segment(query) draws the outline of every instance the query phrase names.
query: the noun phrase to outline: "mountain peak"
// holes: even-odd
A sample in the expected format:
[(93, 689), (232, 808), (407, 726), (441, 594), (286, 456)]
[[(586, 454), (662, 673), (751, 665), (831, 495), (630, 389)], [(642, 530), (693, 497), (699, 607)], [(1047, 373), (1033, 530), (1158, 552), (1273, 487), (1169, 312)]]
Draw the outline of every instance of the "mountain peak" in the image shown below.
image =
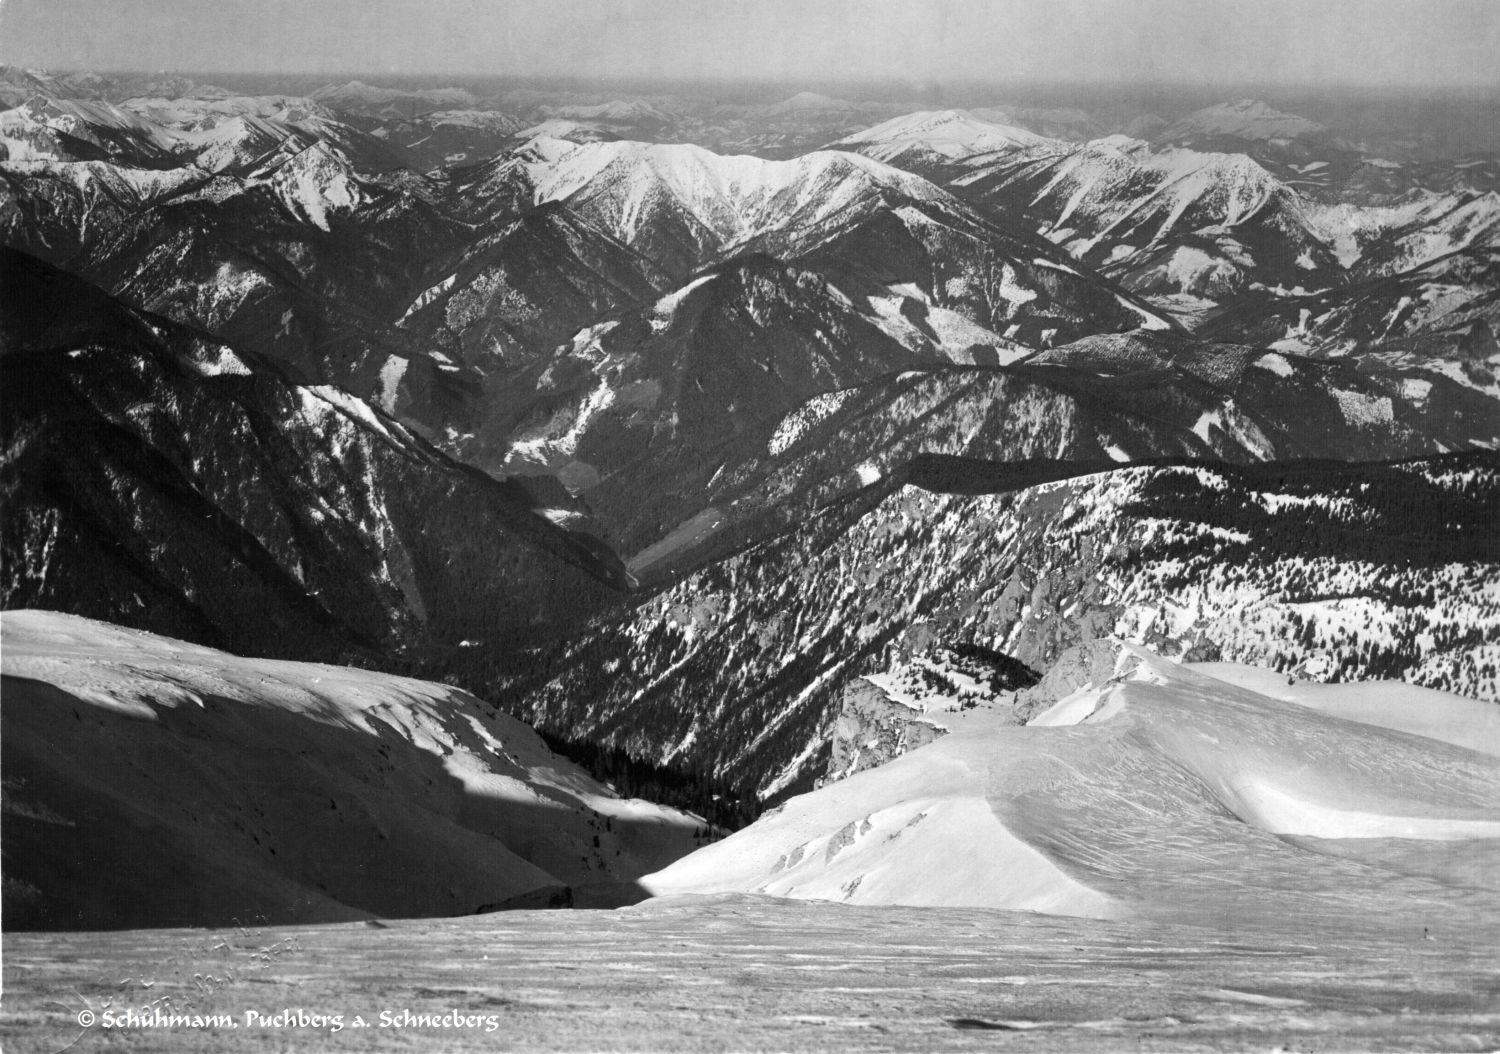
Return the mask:
[(1254, 141), (1310, 137), (1324, 134), (1327, 130), (1324, 126), (1301, 116), (1280, 111), (1259, 100), (1244, 98), (1232, 102), (1219, 104), (1198, 110), (1172, 125), (1163, 136), (1170, 140), (1203, 135), (1223, 135)]
[(366, 200), (366, 194), (347, 157), (325, 141), (315, 141), (271, 169), (263, 170), (282, 201), (293, 213), (306, 219), (326, 232), (330, 229), (328, 219), (330, 212), (354, 209)]
[(627, 123), (650, 122), (665, 124), (671, 120), (662, 111), (644, 100), (631, 98), (611, 100), (593, 105), (570, 104), (540, 107), (544, 117), (612, 123)]
[(834, 98), (823, 94), (807, 91), (802, 91), (769, 108), (771, 112), (782, 112), (824, 110), (848, 111), (855, 109), (854, 104), (847, 100)]
[(418, 102), (443, 108), (473, 107), (477, 101), (469, 91), (456, 87), (408, 90), (375, 86), (356, 79), (340, 85), (327, 84), (310, 94), (312, 99), (337, 107), (350, 108), (387, 106), (396, 103)]
[(855, 151), (879, 161), (890, 163), (923, 155), (939, 161), (958, 160), (988, 153), (1056, 146), (1057, 142), (1023, 129), (982, 120), (967, 111), (950, 109), (937, 111), (921, 111), (897, 117), (837, 141), (832, 147)]
[(1116, 133), (1091, 141), (1084, 145), (1084, 149), (1091, 147), (1098, 147), (1128, 153), (1140, 153), (1149, 151), (1151, 148), (1149, 143), (1141, 139), (1133, 137), (1123, 133)]
[(849, 209), (888, 194), (916, 201), (952, 201), (946, 193), (920, 177), (860, 155), (842, 151), (818, 151), (782, 162), (748, 155), (718, 154), (695, 145), (633, 142), (565, 144), (555, 140), (535, 140), (527, 146), (538, 160), (525, 162), (536, 202), (561, 199), (629, 245), (644, 236), (659, 239), (658, 250), (671, 256), (680, 274), (690, 273), (715, 256), (734, 251), (768, 231), (806, 228), (847, 214)]

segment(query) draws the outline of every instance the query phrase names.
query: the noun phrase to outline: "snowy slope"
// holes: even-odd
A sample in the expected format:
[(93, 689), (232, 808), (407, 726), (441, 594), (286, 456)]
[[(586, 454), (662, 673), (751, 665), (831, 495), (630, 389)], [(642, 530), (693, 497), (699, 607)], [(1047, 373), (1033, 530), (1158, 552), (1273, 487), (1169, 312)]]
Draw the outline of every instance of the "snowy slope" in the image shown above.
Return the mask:
[(630, 142), (578, 144), (555, 140), (535, 143), (541, 161), (529, 167), (537, 203), (566, 199), (572, 209), (630, 245), (649, 231), (660, 236), (661, 228), (690, 241), (701, 257), (731, 253), (751, 239), (778, 228), (814, 228), (855, 207), (866, 206), (884, 192), (915, 201), (950, 202), (949, 195), (914, 175), (840, 151), (814, 153), (788, 161), (768, 161), (757, 157), (720, 155), (695, 146)]
[(161, 169), (139, 168), (96, 160), (82, 161), (35, 159), (0, 162), (0, 185), (6, 192), (0, 196), (0, 236), (7, 245), (41, 252), (68, 253), (81, 244), (95, 244), (160, 201), (201, 188), (209, 182), (208, 174), (191, 167)]
[(508, 473), (557, 475), (572, 489), (583, 492), (624, 552), (636, 552), (700, 511), (717, 479), (763, 459), (777, 424), (811, 398), (938, 357), (927, 345), (903, 345), (817, 274), (785, 266), (765, 256), (749, 256), (700, 275), (642, 310), (583, 330), (551, 359), (540, 360), (517, 384), (520, 402), (538, 409), (502, 415), (519, 423), (509, 437), (502, 469)]
[(1025, 344), (1046, 345), (1058, 338), (1139, 324), (1168, 325), (1141, 303), (1126, 303), (1126, 294), (1035, 235), (997, 224), (924, 178), (858, 154), (825, 149), (784, 161), (712, 153), (696, 146), (621, 142), (580, 144), (537, 138), (465, 186), (465, 198), (479, 206), (489, 199), (511, 200), (525, 193), (534, 203), (560, 202), (568, 211), (642, 253), (680, 281), (703, 268), (754, 251), (815, 268), (840, 284), (912, 285), (912, 292), (937, 306), (956, 309), (982, 328), (1013, 327)]
[[(587, 500), (611, 528), (610, 541), (631, 557), (637, 573), (666, 554), (647, 551), (683, 528), (694, 534), (700, 516), (737, 524), (807, 496), (821, 502), (889, 473), (923, 450), (1000, 458), (1036, 456), (1102, 457), (1110, 435), (1130, 433), (1129, 450), (1161, 454), (1211, 450), (1264, 457), (1273, 441), (1252, 428), (1253, 439), (1196, 436), (1193, 424), (1223, 403), (1219, 392), (1202, 393), (1196, 380), (1153, 376), (1149, 383), (1159, 397), (1152, 406), (1080, 406), (1077, 387), (1101, 382), (1096, 369), (1001, 372), (992, 367), (1021, 360), (1026, 350), (908, 284), (870, 285), (853, 276), (834, 286), (818, 274), (756, 254), (704, 272), (645, 309), (589, 327), (489, 400), (480, 436), (499, 436), (499, 422), (514, 422), (495, 461), (505, 473), (556, 475)], [(1012, 273), (1010, 291), (1019, 298), (1023, 287)]]
[(0, 143), (10, 161), (117, 159), (150, 167), (169, 167), (176, 159), (177, 138), (171, 131), (122, 107), (102, 101), (54, 98), (40, 95), (0, 113)]
[(1007, 462), (1034, 457), (1102, 462), (1177, 455), (1208, 456), (1237, 462), (1296, 457), (1336, 457), (1354, 460), (1489, 446), (1495, 440), (1496, 400), (1455, 377), (1385, 363), (1329, 364), (1243, 347), (1201, 344), (1169, 334), (1141, 331), (1084, 338), (996, 369), (925, 366), (861, 385), (815, 413), (793, 412), (778, 430), (773, 459), (737, 476), (732, 463), (707, 502), (749, 508), (756, 490), (808, 494), (821, 504), (900, 471), (924, 455), (948, 455)]
[(1222, 662), (1190, 664), (1193, 670), (1270, 697), (1296, 703), (1325, 714), (1434, 739), (1500, 757), (1500, 706), (1397, 681), (1334, 684), (1300, 681), (1261, 667)]
[(320, 127), (335, 120), (333, 112), (323, 105), (303, 97), (283, 95), (234, 95), (209, 92), (177, 97), (137, 97), (123, 100), (121, 108), (160, 125), (176, 130), (179, 134), (211, 129), (239, 118), (253, 117), (275, 122), (305, 124)]
[(1377, 206), (1363, 206), (1343, 203), (1314, 209), (1311, 214), (1346, 267), (1356, 267), (1363, 276), (1397, 273), (1412, 269), (1449, 254), (1480, 245), (1495, 245), (1500, 239), (1500, 195), (1492, 191), (1484, 194), (1440, 193), (1416, 191), (1396, 203)]
[[(1303, 297), (1357, 295), (1374, 279), (1398, 276), (1459, 253), (1494, 246), (1498, 214), (1493, 189), (1461, 180), (1466, 164), (1426, 165), (1410, 172), (1329, 137), (1319, 125), (1248, 100), (1202, 110), (1148, 140), (1116, 134), (1078, 144), (1036, 138), (1003, 143), (1004, 136), (976, 125), (974, 114), (949, 112), (902, 117), (836, 143), (923, 174), (1006, 222), (1031, 225), (1056, 244), (1194, 330), (1220, 312), (1257, 317), (1273, 309), (1295, 316)], [(1351, 340), (1302, 342), (1301, 349), (1364, 350), (1407, 335), (1394, 295), (1387, 303), (1358, 304), (1339, 324)], [(1388, 173), (1402, 170), (1383, 191), (1366, 187), (1359, 173)], [(1442, 300), (1482, 298), (1484, 291), (1468, 284)]]
[(457, 458), (490, 471), (498, 471), (508, 452), (510, 433), (536, 400), (536, 373), (600, 319), (657, 299), (666, 279), (650, 260), (560, 207), (551, 204), (486, 229), (482, 238), (465, 247), (440, 277), (409, 301), (396, 325), (413, 336), (414, 351), (394, 393), (397, 412), (430, 428)]
[(206, 96), (129, 98), (119, 103), (38, 96), (0, 114), (0, 160), (19, 161), (110, 161), (124, 166), (160, 169), (191, 166), (207, 171), (220, 171), (253, 163), (290, 139), (303, 144), (322, 139), (385, 169), (395, 159), (383, 155), (374, 142), (337, 120), (331, 111), (311, 100), (286, 95), (250, 96), (211, 93)]
[(3, 614), (6, 912), (8, 924), (106, 928), (123, 925), (222, 924), (233, 918), (304, 922), (375, 915), (466, 914), (531, 890), (629, 880), (686, 852), (698, 819), (668, 809), (621, 798), (550, 752), (530, 729), (456, 688), (349, 668), (247, 658), (77, 617), (40, 611), (10, 611)]
[(414, 358), (419, 351), (383, 317), (448, 245), (446, 226), (424, 184), (409, 172), (390, 171), (382, 147), (344, 125), (312, 116), (303, 126), (279, 122), (252, 111), (275, 100), (249, 100), (246, 113), (202, 112), (192, 105), (164, 104), (167, 117), (184, 120), (184, 130), (168, 129), (180, 153), (164, 168), (142, 167), (150, 158), (126, 156), (115, 161), (0, 161), (0, 235), (7, 243), (98, 283), (132, 303), (289, 363), (297, 375), (340, 383), (364, 396), (374, 394), (377, 375), (392, 353)]
[(536, 124), (516, 130), (513, 134), (515, 139), (523, 143), (535, 140), (556, 140), (582, 143), (587, 142), (607, 141), (618, 138), (600, 125), (561, 118), (550, 118)]
[[(972, 161), (953, 181), (953, 187), (995, 208), (1030, 215), (1046, 236), (1086, 262), (1128, 275), (1130, 288), (1215, 295), (1236, 291), (1251, 282), (1313, 288), (1331, 281), (1339, 266), (1298, 194), (1245, 154), (1206, 152), (1183, 148), (1155, 148), (1143, 141), (1116, 135), (1074, 146), (1041, 148)], [(1149, 275), (1130, 272), (1144, 263), (1152, 267)], [(1219, 272), (1206, 281), (1206, 271)]]
[(1042, 346), (1090, 333), (1139, 325), (1168, 326), (1147, 307), (1038, 236), (994, 221), (923, 178), (857, 154), (823, 150), (785, 161), (715, 154), (695, 146), (636, 143), (573, 143), (538, 137), (504, 157), (454, 179), (453, 209), (472, 223), (501, 223), (507, 214), (540, 203), (554, 203), (645, 256), (677, 281), (686, 281), (700, 270), (755, 251), (818, 270), (855, 296), (854, 286), (911, 286), (905, 293), (1029, 346)]
[[(1335, 718), (1189, 671), (1142, 651), (1128, 652), (1122, 678), (1063, 701), (1026, 727), (1002, 725), (979, 712), (950, 719), (951, 734), (885, 765), (787, 802), (750, 827), (642, 880), (656, 894), (738, 892), (864, 904), (970, 905), (1098, 917), (1145, 916), (1207, 922), (1229, 902), (1242, 919), (1340, 906), (1350, 899), (1377, 897), (1413, 904), (1476, 895), (1463, 887), (1500, 851), (1500, 760), (1443, 742)], [(1391, 855), (1387, 838), (1415, 840), (1403, 855)], [(1418, 712), (1423, 700), (1407, 698), (1391, 704)]]
[[(1212, 338), (1261, 343), (1278, 350), (1328, 357), (1369, 355), (1370, 362), (1404, 354), (1412, 366), (1448, 375), (1480, 390), (1494, 389), (1496, 360), (1500, 353), (1500, 246), (1481, 239), (1470, 248), (1442, 255), (1412, 269), (1384, 275), (1376, 257), (1369, 259), (1371, 278), (1304, 295), (1274, 296), (1264, 290), (1240, 299), (1199, 330)], [(1400, 252), (1421, 239), (1399, 238), (1385, 244)]]
[(267, 171), (252, 173), (249, 179), (251, 185), (260, 180), (268, 181), (284, 205), (294, 214), (326, 232), (330, 230), (330, 215), (350, 212), (362, 205), (368, 197), (347, 158), (321, 143), (315, 143)]

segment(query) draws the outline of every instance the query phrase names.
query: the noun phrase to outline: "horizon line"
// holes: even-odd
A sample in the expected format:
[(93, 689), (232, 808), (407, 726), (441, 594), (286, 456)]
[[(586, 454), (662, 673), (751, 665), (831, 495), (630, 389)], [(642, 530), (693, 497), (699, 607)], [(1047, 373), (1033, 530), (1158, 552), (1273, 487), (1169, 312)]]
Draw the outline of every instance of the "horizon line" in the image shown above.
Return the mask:
[(1363, 93), (1384, 98), (1425, 94), (1500, 98), (1496, 86), (1448, 81), (1397, 83), (1386, 81), (1274, 81), (1112, 77), (1061, 78), (993, 77), (958, 77), (936, 82), (917, 82), (898, 76), (761, 77), (751, 76), (708, 78), (669, 74), (629, 74), (523, 73), (449, 69), (384, 70), (353, 67), (313, 69), (248, 69), (101, 67), (70, 67), (34, 65), (13, 61), (0, 61), (0, 66), (51, 75), (172, 76), (194, 78), (346, 78), (379, 86), (379, 80), (470, 81), (479, 80), (555, 86), (584, 85), (598, 88), (617, 87), (790, 87), (810, 91), (815, 88), (846, 87), (918, 95), (992, 88), (1049, 90), (1126, 88), (1143, 93), (1181, 91), (1267, 93), (1278, 94)]

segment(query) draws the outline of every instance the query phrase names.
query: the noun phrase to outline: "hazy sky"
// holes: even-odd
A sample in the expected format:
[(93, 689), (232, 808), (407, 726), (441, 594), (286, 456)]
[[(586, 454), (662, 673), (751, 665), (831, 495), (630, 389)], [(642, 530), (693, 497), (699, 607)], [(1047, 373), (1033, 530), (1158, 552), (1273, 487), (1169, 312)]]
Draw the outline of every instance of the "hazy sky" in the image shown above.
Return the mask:
[(774, 80), (899, 79), (919, 84), (967, 80), (1117, 81), (1267, 84), (1500, 87), (1500, 3), (1495, 0), (106, 0), (104, 0), (0, 0), (0, 62), (55, 68), (312, 73), (360, 72)]

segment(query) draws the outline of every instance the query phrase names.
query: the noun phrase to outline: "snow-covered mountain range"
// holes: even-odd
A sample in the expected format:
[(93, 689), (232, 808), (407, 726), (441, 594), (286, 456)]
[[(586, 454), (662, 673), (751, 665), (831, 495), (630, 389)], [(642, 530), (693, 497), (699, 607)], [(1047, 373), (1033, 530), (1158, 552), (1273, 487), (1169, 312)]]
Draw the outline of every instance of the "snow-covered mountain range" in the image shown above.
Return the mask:
[[(1043, 139), (949, 111), (890, 122), (835, 144), (920, 171), (982, 206), (1004, 215), (1024, 214), (1041, 233), (1191, 325), (1245, 298), (1254, 303), (1298, 297), (1405, 274), (1439, 258), (1494, 246), (1498, 204), (1491, 191), (1410, 185), (1372, 198), (1352, 188), (1341, 198), (1337, 187), (1318, 178), (1333, 162), (1309, 160), (1300, 165), (1279, 165), (1254, 149), (1257, 144), (1319, 140), (1307, 121), (1243, 104), (1201, 113), (1155, 136), (1154, 143), (1120, 134), (1080, 143)], [(1279, 132), (1283, 124), (1302, 132)]]
[[(928, 740), (927, 707), (982, 705), (1002, 724), (1032, 716), (1114, 636), (1169, 657), (1250, 662), (1305, 682), (1387, 677), (1493, 704), (1497, 690), (1496, 453), (1500, 438), (1500, 160), (1358, 135), (1252, 100), (1159, 115), (983, 101), (949, 110), (806, 93), (756, 103), (664, 94), (344, 85), (261, 94), (176, 80), (0, 71), (0, 315), (4, 608), (50, 608), (267, 658), (346, 661), (463, 684), (598, 764), (644, 764), (776, 800)], [(807, 889), (854, 880), (836, 866)], [(1114, 903), (1102, 886), (1076, 904)]]

